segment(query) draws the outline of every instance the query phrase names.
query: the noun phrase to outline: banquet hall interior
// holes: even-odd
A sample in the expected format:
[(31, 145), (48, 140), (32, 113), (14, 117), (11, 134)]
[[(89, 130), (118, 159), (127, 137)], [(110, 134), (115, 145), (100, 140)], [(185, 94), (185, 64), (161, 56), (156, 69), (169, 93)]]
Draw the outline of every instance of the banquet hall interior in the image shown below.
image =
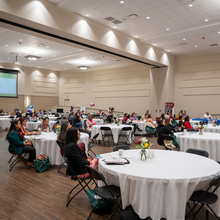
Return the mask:
[[(130, 220), (147, 219), (178, 220), (199, 218), (212, 220), (220, 218), (220, 165), (220, 72), (220, 0), (33, 0), (0, 0), (0, 175), (0, 219), (74, 219), (79, 220), (88, 219), (105, 220), (112, 214), (111, 219)], [(84, 172), (78, 172), (77, 156), (69, 153), (67, 148), (74, 145), (80, 153)], [(27, 146), (34, 151), (34, 160), (31, 159), (31, 153), (23, 150)], [(102, 190), (110, 190), (108, 194), (109, 198), (102, 197)], [(201, 199), (201, 195), (210, 199), (208, 205)], [(102, 198), (100, 209), (92, 210)], [(96, 179), (98, 174), (105, 179), (105, 183)], [(19, 139), (12, 139), (15, 132)], [(61, 141), (60, 136), (65, 133), (65, 138)], [(209, 195), (206, 190), (212, 184)], [(86, 173), (89, 178), (79, 177)], [(117, 191), (119, 195), (111, 195)], [(104, 188), (105, 184), (112, 186)], [(77, 196), (70, 198), (78, 192)], [(195, 210), (191, 208), (196, 204)]]

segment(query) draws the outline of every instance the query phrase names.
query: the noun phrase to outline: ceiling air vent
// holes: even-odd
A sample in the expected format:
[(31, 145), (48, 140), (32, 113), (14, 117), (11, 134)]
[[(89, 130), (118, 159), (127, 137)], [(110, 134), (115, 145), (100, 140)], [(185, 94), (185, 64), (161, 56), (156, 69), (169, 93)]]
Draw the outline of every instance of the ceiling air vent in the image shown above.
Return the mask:
[(132, 20), (139, 18), (139, 16), (135, 14), (131, 14), (127, 16), (129, 17), (128, 18)]
[(210, 44), (211, 47), (218, 46), (218, 44)]
[(123, 23), (119, 20), (115, 20), (113, 21), (112, 22), (112, 23), (117, 24)]
[(194, 0), (177, 0), (182, 4), (188, 4), (193, 3)]
[(110, 16), (110, 17), (103, 18), (106, 19), (104, 20), (111, 21), (116, 19), (114, 18)]

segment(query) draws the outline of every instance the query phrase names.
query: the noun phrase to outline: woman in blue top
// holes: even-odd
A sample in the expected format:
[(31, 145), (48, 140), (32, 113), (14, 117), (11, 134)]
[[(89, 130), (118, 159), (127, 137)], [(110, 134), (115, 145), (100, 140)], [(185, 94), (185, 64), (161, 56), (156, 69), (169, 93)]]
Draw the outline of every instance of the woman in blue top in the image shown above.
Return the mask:
[(137, 118), (135, 113), (133, 111), (131, 118), (133, 120), (137, 120), (139, 118)]
[(29, 153), (29, 160), (27, 163), (27, 165), (34, 167), (35, 166), (31, 163), (36, 159), (36, 151), (31, 142), (32, 141), (25, 140), (25, 139), (22, 132), (21, 131), (21, 125), (20, 121), (16, 120), (15, 120), (11, 122), (11, 125), (8, 133), (5, 139), (9, 141), (9, 147), (8, 149), (10, 153), (13, 153), (19, 155), (22, 153)]

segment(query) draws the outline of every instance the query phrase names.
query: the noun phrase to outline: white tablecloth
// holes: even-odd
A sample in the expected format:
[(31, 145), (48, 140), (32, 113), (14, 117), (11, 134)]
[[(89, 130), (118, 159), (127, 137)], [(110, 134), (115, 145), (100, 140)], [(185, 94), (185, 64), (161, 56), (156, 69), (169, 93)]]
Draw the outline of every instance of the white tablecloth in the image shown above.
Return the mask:
[(220, 161), (220, 134), (216, 133), (203, 132), (205, 133), (203, 135), (199, 135), (199, 132), (188, 132), (186, 136), (182, 133), (176, 133), (177, 141), (178, 142), (180, 146), (180, 150), (184, 152), (189, 148), (194, 148), (198, 149), (205, 150), (209, 153), (209, 158), (210, 158), (216, 161)]
[(190, 123), (192, 127), (195, 127), (196, 125), (200, 125), (200, 121), (196, 120), (190, 120)]
[[(103, 125), (104, 123), (103, 119), (92, 119), (92, 121), (98, 125)], [(84, 118), (82, 120), (81, 118), (82, 125), (83, 130), (84, 128), (84, 121), (88, 120)]]
[(3, 129), (9, 128), (11, 124), (10, 121), (12, 120), (9, 118), (4, 118), (4, 115), (3, 118), (0, 118), (0, 128)]
[(137, 124), (139, 128), (140, 129), (144, 131), (138, 131), (140, 130), (136, 129), (135, 134), (142, 135), (146, 134), (145, 127), (146, 123), (145, 125), (145, 121), (132, 121), (132, 124)]
[(211, 124), (207, 125), (206, 125), (204, 129), (205, 132), (218, 133), (220, 133), (220, 126), (217, 126), (215, 127)]
[[(107, 125), (93, 125), (92, 127), (92, 131), (91, 136), (92, 138), (95, 134), (99, 133), (99, 137), (98, 135), (97, 140), (102, 140), (102, 137), (100, 127), (102, 126), (106, 127), (110, 127), (112, 131), (114, 142), (115, 144), (118, 143), (118, 137), (120, 133), (122, 128), (125, 127), (129, 127), (127, 126), (134, 128), (133, 127), (131, 124), (130, 126), (128, 125), (121, 125), (117, 126), (116, 124), (112, 125), (113, 124), (109, 124)], [(129, 143), (131, 143), (131, 134), (129, 138)], [(123, 139), (123, 141), (127, 139), (125, 139), (121, 138), (121, 142)]]
[[(43, 154), (47, 155), (50, 159), (51, 165), (59, 165), (63, 163), (63, 159), (61, 153), (60, 154), (60, 149), (56, 142), (57, 138), (57, 134), (55, 133), (49, 133), (45, 132), (41, 134), (43, 135), (25, 136), (26, 139), (31, 140), (36, 150), (36, 155), (40, 155)], [(85, 149), (87, 154), (88, 149), (89, 137), (89, 135), (85, 133), (81, 133), (81, 137), (79, 142), (83, 142), (85, 145)], [(33, 138), (39, 138), (43, 138), (39, 140)]]
[[(220, 167), (218, 163), (213, 160), (200, 156), (192, 154), (173, 151), (155, 150), (156, 158), (145, 161), (140, 161), (140, 150), (128, 150), (124, 152), (124, 156), (128, 158), (131, 155), (134, 159), (129, 159), (131, 164), (121, 165), (106, 165), (102, 159), (99, 160), (99, 169), (105, 177), (108, 184), (113, 184), (119, 186), (121, 190), (121, 195), (123, 208), (131, 204), (136, 213), (142, 218), (150, 217), (157, 220), (163, 217), (170, 220), (183, 220), (185, 216), (185, 210), (186, 204), (193, 191), (207, 186), (211, 179), (220, 173)], [(220, 202), (218, 201), (214, 208), (218, 215), (220, 214)], [(113, 155), (118, 155), (117, 151), (110, 154)], [(220, 195), (220, 190), (216, 192)], [(106, 154), (100, 156), (106, 157)]]
[[(38, 121), (36, 122), (27, 122), (26, 124), (26, 128), (30, 130), (36, 130), (41, 123), (42, 125), (42, 121)], [(49, 122), (50, 129), (54, 128), (53, 127), (56, 122), (57, 121), (49, 121)]]
[(5, 116), (0, 116), (0, 118), (9, 118), (11, 116), (7, 115)]

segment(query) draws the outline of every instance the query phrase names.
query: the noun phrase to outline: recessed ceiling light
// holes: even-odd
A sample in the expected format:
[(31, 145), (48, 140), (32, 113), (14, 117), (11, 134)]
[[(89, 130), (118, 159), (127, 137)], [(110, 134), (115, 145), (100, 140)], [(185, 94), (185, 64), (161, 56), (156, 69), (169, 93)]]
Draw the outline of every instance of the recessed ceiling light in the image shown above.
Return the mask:
[(167, 50), (168, 53), (170, 50)]
[(218, 33), (220, 34), (220, 30)]
[(60, 63), (63, 64), (63, 62)]
[(66, 67), (65, 68), (66, 70)]
[(194, 46), (197, 47), (197, 45)]
[(150, 17), (146, 17), (146, 19), (150, 19)]
[(165, 29), (168, 31), (169, 31), (169, 28)]
[(71, 53), (71, 52), (72, 51), (68, 52)]
[(183, 40), (186, 40), (186, 38), (183, 38)]
[(123, 2), (125, 1), (120, 1), (121, 4), (125, 3)]
[(10, 57), (7, 58), (10, 59)]
[(156, 46), (158, 44), (153, 44), (153, 46)]
[(91, 56), (90, 58), (92, 58)]
[(116, 29), (116, 26), (113, 27)]
[(205, 21), (208, 21), (208, 19), (205, 19)]
[(107, 59), (106, 62), (108, 62)]
[(7, 47), (9, 45), (6, 44), (5, 46)]
[(56, 55), (53, 56), (56, 57)]
[(51, 66), (50, 64), (49, 66)]
[(135, 36), (136, 39), (138, 36)]
[(87, 18), (89, 15), (90, 14), (86, 14)]
[(194, 5), (190, 4), (189, 7), (192, 7)]
[(49, 48), (49, 46), (46, 47)]

